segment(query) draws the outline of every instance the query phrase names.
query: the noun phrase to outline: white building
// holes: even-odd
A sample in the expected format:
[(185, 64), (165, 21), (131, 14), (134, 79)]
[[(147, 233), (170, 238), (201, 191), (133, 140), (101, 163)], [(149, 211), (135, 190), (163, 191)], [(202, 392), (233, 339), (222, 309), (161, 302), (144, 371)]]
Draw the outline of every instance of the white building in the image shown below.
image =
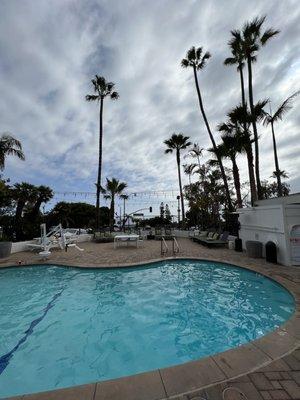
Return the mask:
[(265, 257), (265, 244), (270, 241), (274, 242), (277, 246), (277, 257), (278, 263), (289, 266), (292, 265), (300, 265), (300, 192), (289, 196), (256, 201), (254, 207), (245, 208), (237, 210), (239, 214), (240, 230), (239, 235), (243, 243), (243, 249), (246, 245), (246, 241), (251, 240), (260, 241), (263, 245)]

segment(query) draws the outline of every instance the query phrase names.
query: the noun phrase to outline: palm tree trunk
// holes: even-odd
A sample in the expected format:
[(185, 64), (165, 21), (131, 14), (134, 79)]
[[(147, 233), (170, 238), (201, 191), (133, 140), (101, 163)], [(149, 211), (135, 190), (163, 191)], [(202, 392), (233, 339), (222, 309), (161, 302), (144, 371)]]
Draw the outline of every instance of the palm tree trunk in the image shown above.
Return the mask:
[(114, 215), (115, 203), (114, 196), (112, 193), (111, 198), (110, 215), (110, 230), (112, 231), (114, 227)]
[(237, 204), (238, 208), (242, 208), (243, 204), (242, 205), (241, 188), (240, 179), (238, 166), (237, 165), (235, 157), (232, 157), (231, 159), (233, 167), (233, 175), (234, 183), (237, 199)]
[(180, 153), (178, 149), (176, 152), (177, 165), (178, 169), (178, 170), (179, 190), (180, 188), (181, 207), (182, 209), (182, 224), (184, 228), (185, 226), (185, 214), (184, 203), (183, 194), (181, 178), (180, 163)]
[(240, 63), (238, 70), (239, 68), (240, 75), (241, 87), (242, 103), (244, 107), (246, 106), (245, 93), (244, 83), (243, 70), (242, 66)]
[(124, 197), (123, 202), (123, 230), (125, 233), (125, 220), (126, 222), (125, 215), (125, 203), (126, 199)]
[[(248, 167), (251, 198), (251, 205), (253, 206), (255, 201), (257, 200), (257, 195), (255, 178), (253, 160), (253, 156), (252, 145), (250, 142), (249, 155), (247, 151), (247, 155)], [(240, 76), (241, 86), (242, 104), (245, 111), (247, 109), (246, 102), (245, 94), (244, 81), (243, 70), (241, 64), (240, 64), (238, 70), (239, 68)], [(247, 130), (246, 122), (243, 122), (244, 133), (248, 135)]]
[(223, 164), (221, 159), (217, 151), (217, 147), (213, 136), (206, 116), (204, 109), (200, 91), (196, 69), (195, 66), (193, 69), (195, 82), (198, 98), (200, 110), (202, 114), (206, 127), (212, 143), (213, 147), (214, 150), (217, 157), (220, 168), (221, 173), (224, 184), (226, 195), (227, 202), (229, 211), (233, 211), (233, 208), (230, 195), (227, 179)]
[(252, 147), (251, 143), (250, 143), (246, 150), (247, 161), (248, 165), (248, 170), (250, 187), (251, 199), (251, 205), (254, 206), (254, 204), (257, 199), (257, 194), (255, 180), (254, 168), (253, 164), (254, 160)]
[(273, 144), (274, 155), (275, 163), (276, 176), (277, 180), (278, 192), (278, 196), (281, 197), (282, 197), (283, 193), (282, 188), (281, 178), (280, 173), (279, 164), (277, 152), (277, 148), (275, 135), (273, 121), (271, 121), (272, 134)]
[(101, 184), (102, 162), (102, 152), (103, 130), (103, 98), (102, 96), (100, 101), (99, 120), (99, 153), (98, 172), (96, 188), (96, 229), (99, 229), (100, 219), (100, 200)]
[(255, 142), (255, 170), (257, 189), (258, 199), (262, 199), (262, 191), (260, 178), (259, 161), (259, 152), (258, 135), (256, 123), (256, 118), (254, 110), (253, 92), (252, 79), (252, 72), (251, 57), (249, 56), (247, 57), (248, 73), (248, 80), (249, 98), (250, 108), (252, 117), (252, 121), (253, 131)]

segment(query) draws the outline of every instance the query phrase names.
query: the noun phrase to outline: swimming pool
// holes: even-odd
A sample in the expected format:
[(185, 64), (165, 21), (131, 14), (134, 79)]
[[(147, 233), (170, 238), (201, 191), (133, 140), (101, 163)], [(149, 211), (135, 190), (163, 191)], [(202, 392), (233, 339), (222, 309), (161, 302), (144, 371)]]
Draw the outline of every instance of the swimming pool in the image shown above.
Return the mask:
[(273, 330), (291, 316), (295, 307), (292, 295), (277, 283), (259, 274), (230, 265), (198, 260), (168, 260), (139, 267), (112, 269), (82, 269), (53, 266), (18, 267), (0, 270), (0, 397), (36, 392), (110, 379), (182, 363), (220, 352), (255, 339)]

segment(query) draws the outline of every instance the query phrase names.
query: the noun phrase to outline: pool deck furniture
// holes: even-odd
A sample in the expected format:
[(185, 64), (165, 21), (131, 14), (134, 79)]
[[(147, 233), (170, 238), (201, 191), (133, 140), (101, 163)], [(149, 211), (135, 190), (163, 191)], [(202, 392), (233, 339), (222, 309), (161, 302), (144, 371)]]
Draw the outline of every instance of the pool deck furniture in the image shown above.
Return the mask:
[(195, 242), (200, 242), (198, 241), (202, 239), (206, 239), (208, 238), (210, 234), (214, 233), (215, 232), (205, 231), (200, 231), (199, 234), (195, 235), (192, 237), (190, 238)]
[[(199, 243), (211, 248), (212, 247), (223, 247), (228, 245), (228, 240), (229, 232), (225, 231), (227, 232), (223, 232), (223, 233), (220, 237), (216, 238), (215, 239), (216, 235), (212, 235), (214, 236), (210, 239), (199, 239), (198, 243)], [(218, 233), (217, 236), (219, 236)]]
[[(276, 330), (254, 341), (219, 354), (179, 365), (108, 381), (92, 383), (53, 391), (15, 397), (14, 400), (155, 400), (161, 399), (184, 400), (204, 399), (209, 400), (224, 400), (223, 393), (226, 388), (238, 388), (243, 392), (245, 400), (300, 399), (300, 268), (269, 264), (263, 259), (249, 258), (246, 254), (223, 248), (210, 248), (199, 245), (186, 238), (178, 238), (181, 250), (180, 258), (191, 258), (225, 262), (246, 268), (272, 278), (291, 292), (295, 299), (296, 310), (293, 316)], [(116, 252), (109, 242), (101, 244), (87, 242), (82, 244), (86, 251), (80, 254), (72, 249), (67, 252), (53, 252), (51, 264), (73, 266), (82, 268), (123, 267), (143, 264), (161, 260), (159, 244), (155, 241), (145, 241), (143, 248), (122, 247)], [(30, 252), (12, 253), (9, 258), (0, 261), (0, 268), (37, 263), (35, 256)], [(38, 263), (46, 265), (51, 263), (42, 261)]]
[(130, 234), (126, 235), (116, 235), (114, 238), (114, 248), (117, 248), (119, 244), (126, 243), (127, 247), (128, 245), (129, 244), (135, 244), (136, 247), (138, 247), (139, 239), (140, 241), (140, 236), (138, 235), (133, 234)]

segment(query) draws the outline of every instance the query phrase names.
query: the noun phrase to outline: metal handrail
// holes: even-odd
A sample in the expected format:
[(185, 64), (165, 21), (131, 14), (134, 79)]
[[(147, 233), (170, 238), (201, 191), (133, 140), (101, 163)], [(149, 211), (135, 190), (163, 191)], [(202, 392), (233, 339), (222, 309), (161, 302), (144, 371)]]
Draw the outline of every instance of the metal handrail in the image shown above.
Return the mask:
[(167, 251), (169, 250), (166, 242), (163, 236), (161, 238), (161, 255), (163, 255), (169, 252)]
[(173, 243), (172, 241), (173, 249), (173, 254), (179, 253), (180, 252), (180, 248), (176, 238), (174, 236), (173, 238)]

